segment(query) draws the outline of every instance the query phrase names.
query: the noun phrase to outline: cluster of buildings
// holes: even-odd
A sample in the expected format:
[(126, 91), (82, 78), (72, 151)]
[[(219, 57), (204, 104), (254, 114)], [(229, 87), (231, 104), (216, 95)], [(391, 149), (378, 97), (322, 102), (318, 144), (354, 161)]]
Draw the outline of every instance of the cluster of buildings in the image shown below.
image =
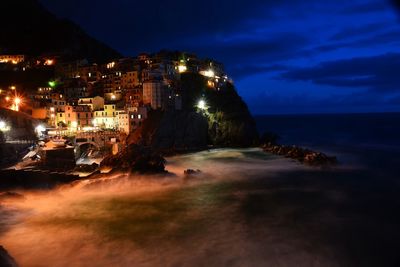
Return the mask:
[[(33, 118), (43, 120), (49, 127), (57, 129), (67, 129), (73, 132), (103, 130), (112, 130), (129, 134), (139, 127), (147, 117), (149, 111), (158, 109), (165, 110), (173, 109), (178, 110), (182, 109), (185, 90), (181, 85), (180, 80), (182, 73), (188, 72), (202, 74), (207, 80), (208, 87), (213, 90), (217, 90), (229, 80), (224, 71), (223, 65), (212, 60), (203, 60), (194, 55), (177, 52), (161, 52), (154, 54), (141, 54), (135, 58), (125, 58), (102, 64), (90, 64), (85, 60), (64, 63), (60, 63), (54, 58), (48, 58), (36, 61), (37, 64), (54, 67), (54, 80), (49, 81), (47, 86), (36, 88), (35, 92), (21, 99), (18, 95), (18, 90), (23, 90), (11, 85), (0, 93), (1, 103), (17, 110), (23, 105), (28, 106)], [(0, 56), (0, 63), (17, 65), (24, 63), (24, 56), (20, 55)]]

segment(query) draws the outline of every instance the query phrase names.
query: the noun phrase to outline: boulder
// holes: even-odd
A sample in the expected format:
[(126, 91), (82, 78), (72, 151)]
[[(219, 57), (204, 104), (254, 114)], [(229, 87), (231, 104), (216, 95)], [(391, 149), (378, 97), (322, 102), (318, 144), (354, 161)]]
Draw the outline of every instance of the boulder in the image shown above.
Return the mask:
[(187, 169), (183, 171), (185, 172), (184, 173), (186, 176), (190, 176), (199, 174), (202, 172), (198, 169), (194, 170), (195, 169)]
[(337, 158), (335, 157), (328, 156), (322, 153), (299, 147), (295, 146), (275, 145), (277, 144), (269, 143), (261, 146), (264, 151), (267, 152), (278, 155), (297, 160), (305, 164), (316, 166), (328, 165), (332, 165), (337, 164)]
[(0, 246), (0, 266), (3, 267), (16, 267), (18, 266), (16, 262), (8, 253), (4, 248), (5, 247)]
[(103, 159), (100, 165), (101, 168), (111, 168), (115, 170), (119, 170), (135, 172), (142, 173), (165, 173), (165, 160), (160, 153), (154, 151), (151, 147), (147, 147), (142, 145), (134, 144), (129, 144), (124, 150), (119, 153), (115, 155), (110, 155)]
[(84, 172), (89, 173), (93, 172), (97, 170), (99, 166), (97, 163), (92, 163), (91, 165), (85, 164), (81, 164), (76, 166), (74, 170), (75, 171), (80, 172)]

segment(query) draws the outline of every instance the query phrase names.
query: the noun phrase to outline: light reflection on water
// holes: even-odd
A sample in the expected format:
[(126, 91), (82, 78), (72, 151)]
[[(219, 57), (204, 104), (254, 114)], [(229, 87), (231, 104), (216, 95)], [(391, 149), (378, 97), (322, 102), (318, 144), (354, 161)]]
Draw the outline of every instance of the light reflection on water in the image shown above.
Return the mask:
[[(8, 211), (8, 217), (2, 216), (3, 221), (0, 241), (22, 266), (265, 266), (341, 266), (347, 259), (342, 250), (328, 242), (332, 234), (326, 232), (326, 227), (339, 227), (347, 214), (335, 209), (348, 200), (348, 193), (324, 182), (340, 174), (332, 170), (317, 171), (288, 160), (265, 154), (257, 149), (220, 149), (169, 158), (167, 169), (177, 176), (157, 177), (131, 177), (125, 174), (116, 175), (97, 181), (85, 181), (48, 192), (23, 192), (27, 200), (11, 202), (1, 208)], [(199, 169), (203, 172), (195, 177), (185, 178), (182, 171), (188, 168)], [(316, 179), (317, 183), (311, 183), (309, 179)]]

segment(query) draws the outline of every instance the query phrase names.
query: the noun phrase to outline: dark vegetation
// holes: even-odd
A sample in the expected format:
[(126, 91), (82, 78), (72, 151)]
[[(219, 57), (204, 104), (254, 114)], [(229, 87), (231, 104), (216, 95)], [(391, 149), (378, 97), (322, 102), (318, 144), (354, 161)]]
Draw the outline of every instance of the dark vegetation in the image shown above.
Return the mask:
[(9, 26), (0, 28), (0, 35), (7, 38), (0, 38), (0, 54), (9, 53), (25, 54), (30, 56), (49, 55), (61, 55), (63, 59), (70, 60), (86, 58), (90, 61), (99, 63), (107, 61), (111, 59), (121, 57), (119, 53), (109, 47), (86, 34), (79, 26), (68, 20), (58, 18), (49, 12), (36, 0), (3, 0), (1, 4), (2, 14), (0, 17), (0, 24)]
[(202, 98), (206, 101), (208, 108), (206, 114), (208, 121), (209, 143), (215, 146), (220, 146), (243, 147), (256, 145), (258, 141), (258, 133), (256, 127), (255, 121), (250, 113), (246, 104), (238, 94), (234, 87), (234, 85), (228, 82), (218, 90), (207, 87), (206, 79), (202, 76), (197, 74), (184, 74), (181, 79), (182, 83), (181, 86), (185, 89), (184, 101), (187, 105), (183, 106), (185, 110), (195, 110), (197, 102)]
[[(23, 93), (20, 89), (18, 92), (20, 94), (32, 92), (39, 87), (47, 87), (50, 80), (54, 79), (54, 68), (46, 67), (46, 69), (28, 69), (25, 71), (4, 70), (0, 70), (0, 87), (7, 88), (11, 84), (15, 85), (18, 88), (23, 88)], [(24, 96), (27, 97), (27, 95)]]

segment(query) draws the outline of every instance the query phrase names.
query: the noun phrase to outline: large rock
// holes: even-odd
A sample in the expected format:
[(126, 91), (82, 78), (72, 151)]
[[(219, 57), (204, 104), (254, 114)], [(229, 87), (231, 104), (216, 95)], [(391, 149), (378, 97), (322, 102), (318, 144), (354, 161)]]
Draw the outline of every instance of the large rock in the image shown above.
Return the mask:
[(18, 266), (16, 262), (1, 245), (0, 248), (0, 267), (16, 267)]
[(279, 155), (297, 160), (302, 163), (309, 165), (316, 166), (333, 165), (337, 164), (337, 158), (333, 156), (328, 156), (322, 153), (299, 147), (295, 146), (288, 146), (275, 144), (271, 143), (267, 143), (262, 146), (262, 149), (266, 152), (274, 154)]
[[(166, 152), (185, 152), (205, 149), (209, 145), (220, 147), (244, 147), (257, 145), (259, 138), (255, 122), (250, 113), (247, 106), (237, 93), (234, 87), (229, 82), (218, 90), (207, 87), (206, 79), (201, 75), (190, 73), (181, 76), (181, 87), (185, 89), (183, 95), (183, 109), (180, 111), (154, 111), (150, 112), (148, 117), (141, 127), (134, 132), (128, 139), (128, 143), (142, 144), (146, 146), (150, 146), (157, 151)], [(207, 104), (207, 110), (198, 110), (196, 106), (199, 99), (204, 99)]]
[(172, 152), (187, 151), (204, 149), (207, 147), (208, 133), (208, 123), (205, 117), (195, 112), (187, 111), (167, 111), (169, 112), (151, 111), (148, 118), (144, 123), (143, 126), (136, 131), (128, 140), (128, 143), (139, 143), (146, 146), (150, 146), (155, 150), (165, 152)]
[(158, 149), (165, 149), (172, 148), (176, 150), (193, 150), (207, 148), (207, 142), (208, 126), (207, 119), (200, 114), (193, 112), (166, 112), (161, 120), (154, 139), (152, 141), (152, 146)]
[(142, 173), (161, 173), (165, 172), (165, 166), (166, 160), (159, 154), (161, 153), (156, 152), (149, 147), (146, 147), (142, 145), (133, 144), (129, 144), (124, 150), (116, 155), (110, 155), (103, 160), (100, 165), (101, 168), (110, 168), (114, 170), (128, 171)]
[(259, 137), (255, 122), (246, 104), (238, 94), (233, 84), (229, 82), (217, 89), (207, 87), (207, 79), (200, 75), (189, 73), (182, 76), (182, 86), (185, 90), (184, 99), (184, 110), (192, 110), (201, 98), (206, 102), (207, 110), (204, 114), (207, 119), (209, 126), (208, 140), (209, 144), (217, 146), (242, 147), (251, 146), (258, 144)]

